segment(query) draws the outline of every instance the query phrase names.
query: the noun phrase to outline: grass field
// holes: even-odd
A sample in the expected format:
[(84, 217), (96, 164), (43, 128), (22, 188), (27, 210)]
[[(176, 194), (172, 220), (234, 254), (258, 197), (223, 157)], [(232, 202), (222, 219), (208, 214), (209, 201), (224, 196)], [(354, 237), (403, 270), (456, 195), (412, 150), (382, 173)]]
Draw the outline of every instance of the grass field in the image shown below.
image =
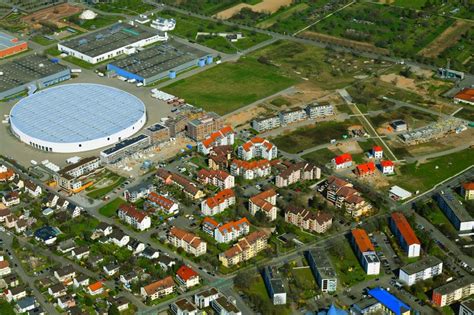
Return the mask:
[(344, 122), (324, 122), (308, 127), (302, 127), (288, 134), (284, 134), (272, 139), (272, 142), (281, 150), (291, 153), (296, 153), (302, 150), (308, 149), (315, 146), (326, 143), (329, 143), (331, 139), (341, 139), (343, 135), (347, 134), (347, 127), (354, 123), (350, 121)]
[(14, 310), (13, 306), (6, 301), (5, 300), (1, 300), (0, 303), (0, 314), (5, 315), (15, 315), (16, 313)]
[[(221, 52), (228, 53), (235, 53), (239, 50), (244, 50), (261, 42), (271, 38), (271, 36), (264, 34), (243, 30), (237, 27), (225, 25), (221, 23), (209, 21), (168, 10), (160, 12), (159, 16), (170, 18), (174, 18), (177, 22), (176, 27), (172, 32), (173, 34), (198, 43)], [(210, 33), (225, 32), (235, 33), (236, 32), (240, 32), (246, 37), (234, 43), (232, 43), (224, 37), (216, 36), (200, 36), (196, 38), (197, 32), (206, 32)]]
[(334, 153), (330, 150), (326, 148), (322, 148), (324, 149), (314, 151), (301, 157), (310, 162), (312, 162), (318, 165), (324, 165), (329, 162), (332, 158), (334, 158), (336, 154)]
[(104, 27), (112, 24), (117, 22), (122, 19), (123, 19), (123, 17), (116, 15), (101, 15), (99, 14), (95, 19), (89, 20), (83, 20), (79, 19), (79, 13), (68, 18), (69, 21), (79, 26), (88, 30), (92, 30)]
[(96, 8), (102, 11), (113, 13), (132, 14), (132, 15), (144, 13), (144, 12), (155, 9), (155, 6), (145, 3), (141, 0), (116, 0), (112, 1), (95, 4)]
[[(345, 240), (339, 243), (338, 249), (330, 253), (332, 262), (338, 276), (339, 282), (345, 286), (350, 286), (360, 282), (364, 281), (367, 277), (364, 271), (361, 267), (353, 251), (348, 242)], [(335, 253), (337, 250), (337, 254)]]
[(202, 108), (208, 111), (213, 111), (222, 115), (233, 111), (258, 100), (276, 93), (296, 83), (297, 80), (280, 74), (278, 68), (273, 66), (263, 64), (259, 62), (254, 58), (248, 57), (243, 57), (234, 63), (225, 63), (185, 79), (176, 82), (162, 89), (167, 92), (185, 99), (189, 103)]
[(41, 35), (37, 35), (33, 37), (32, 36), (31, 40), (43, 46), (47, 46), (53, 44), (57, 42), (56, 40), (51, 40)]
[(426, 163), (418, 165), (414, 163), (404, 165), (399, 168), (401, 174), (400, 176), (392, 177), (392, 181), (403, 188), (404, 188), (413, 192), (418, 190), (423, 191), (430, 189), (440, 182), (450, 177), (472, 165), (472, 157), (474, 153), (474, 149), (464, 149), (466, 150), (430, 160)]
[(116, 174), (110, 173), (107, 177), (108, 180), (113, 181), (110, 185), (96, 189), (95, 185), (89, 186), (86, 190), (88, 191), (87, 196), (94, 199), (98, 199), (103, 197), (112, 191), (123, 183), (123, 182), (127, 179)]
[(164, 0), (163, 2), (167, 4), (176, 5), (184, 9), (186, 9), (192, 12), (196, 12), (201, 13), (207, 15), (212, 15), (226, 9), (238, 4), (242, 2), (253, 4), (256, 0), (245, 1), (237, 0), (221, 0), (217, 1), (199, 0)]
[(413, 9), (420, 9), (425, 5), (426, 1), (427, 0), (395, 0), (393, 3), (394, 5), (408, 8)]
[(438, 66), (446, 66), (446, 60), (450, 59), (452, 69), (474, 73), (474, 26), (471, 26), (470, 30), (469, 30), (461, 36), (460, 40), (450, 47), (441, 52), (438, 57), (435, 61)]
[(368, 118), (372, 123), (373, 126), (377, 128), (387, 123), (396, 119), (401, 119), (407, 122), (409, 126), (413, 129), (425, 126), (431, 123), (436, 121), (438, 117), (429, 113), (424, 112), (417, 110), (413, 108), (405, 107), (400, 107), (394, 110), (387, 111), (379, 115), (375, 116), (369, 116)]
[(126, 203), (126, 201), (120, 198), (117, 198), (113, 200), (99, 209), (99, 213), (107, 217), (111, 217), (115, 215), (117, 210), (119, 206)]
[(282, 21), (284, 21), (288, 19), (294, 15), (307, 9), (308, 9), (309, 5), (306, 3), (297, 3), (297, 4), (290, 6), (284, 10), (280, 10), (274, 14), (273, 14), (268, 18), (257, 24), (256, 26), (260, 28), (268, 28)]
[(423, 15), (419, 14), (414, 10), (409, 10), (393, 6), (385, 6), (367, 2), (359, 2), (342, 10), (314, 25), (310, 30), (330, 35), (363, 42), (367, 42), (381, 48), (387, 48), (393, 52), (398, 56), (413, 56), (441, 33), (455, 21), (453, 19), (436, 15)]

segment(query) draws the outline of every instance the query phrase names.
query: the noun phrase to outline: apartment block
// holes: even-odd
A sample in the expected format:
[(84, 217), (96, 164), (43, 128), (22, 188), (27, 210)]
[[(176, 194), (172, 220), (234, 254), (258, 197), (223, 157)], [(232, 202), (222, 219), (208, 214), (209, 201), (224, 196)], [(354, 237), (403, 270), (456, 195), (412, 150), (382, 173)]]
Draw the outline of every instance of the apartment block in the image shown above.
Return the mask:
[(439, 259), (433, 256), (427, 256), (418, 261), (400, 268), (399, 275), (399, 279), (404, 283), (410, 286), (417, 282), (426, 280), (434, 277), (441, 274), (443, 270), (443, 262)]
[(316, 281), (322, 292), (335, 292), (337, 288), (337, 276), (335, 271), (328, 257), (327, 253), (314, 249), (315, 250), (306, 251), (305, 256), (311, 269)]
[(411, 227), (405, 216), (400, 212), (395, 212), (391, 214), (390, 223), (390, 228), (392, 232), (396, 237), (402, 248), (407, 254), (408, 257), (416, 257), (420, 256), (421, 244), (415, 233)]

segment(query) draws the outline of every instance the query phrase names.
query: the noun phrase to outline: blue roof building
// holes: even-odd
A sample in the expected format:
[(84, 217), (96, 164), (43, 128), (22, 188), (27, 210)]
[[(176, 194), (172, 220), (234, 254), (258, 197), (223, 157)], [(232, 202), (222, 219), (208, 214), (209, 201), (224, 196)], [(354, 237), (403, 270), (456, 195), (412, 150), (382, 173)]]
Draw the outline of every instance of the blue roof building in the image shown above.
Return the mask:
[(43, 243), (48, 245), (53, 244), (56, 240), (57, 231), (52, 227), (50, 226), (44, 226), (44, 227), (37, 229), (34, 233), (35, 239), (39, 240), (37, 241), (42, 241)]
[(387, 291), (381, 288), (375, 288), (368, 291), (368, 294), (378, 301), (382, 306), (385, 314), (404, 315), (409, 315), (411, 310), (409, 306)]
[(336, 307), (334, 304), (331, 304), (331, 305), (328, 310), (324, 311), (320, 311), (316, 314), (319, 315), (348, 315), (348, 312), (345, 311)]

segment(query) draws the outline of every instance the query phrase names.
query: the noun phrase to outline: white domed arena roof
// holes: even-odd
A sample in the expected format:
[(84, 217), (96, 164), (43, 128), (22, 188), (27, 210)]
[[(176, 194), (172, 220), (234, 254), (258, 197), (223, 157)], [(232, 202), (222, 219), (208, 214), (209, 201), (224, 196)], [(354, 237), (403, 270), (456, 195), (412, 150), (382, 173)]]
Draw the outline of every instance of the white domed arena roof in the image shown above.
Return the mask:
[(90, 10), (84, 10), (79, 17), (80, 19), (87, 20), (91, 20), (95, 18), (96, 18), (97, 14), (94, 12)]

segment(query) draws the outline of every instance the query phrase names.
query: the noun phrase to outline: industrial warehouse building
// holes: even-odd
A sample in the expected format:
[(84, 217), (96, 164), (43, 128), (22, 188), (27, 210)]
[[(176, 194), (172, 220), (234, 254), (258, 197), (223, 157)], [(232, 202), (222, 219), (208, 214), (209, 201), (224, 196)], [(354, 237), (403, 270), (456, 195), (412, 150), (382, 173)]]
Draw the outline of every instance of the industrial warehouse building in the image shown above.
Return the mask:
[(32, 90), (40, 89), (67, 80), (71, 77), (69, 68), (52, 61), (45, 57), (37, 55), (30, 55), (28, 56), (22, 57), (0, 65), (0, 99), (5, 99), (24, 92), (28, 89)]
[(165, 41), (169, 38), (166, 33), (155, 31), (157, 32), (150, 31), (141, 27), (128, 25), (123, 23), (117, 23), (110, 27), (86, 35), (81, 37), (65, 41), (58, 44), (58, 50), (85, 61), (94, 64), (125, 54), (131, 54), (135, 52), (137, 48), (152, 44), (159, 41)]
[(11, 132), (23, 142), (43, 151), (65, 153), (80, 152), (92, 150), (110, 145), (121, 141), (133, 135), (143, 127), (146, 121), (146, 111), (144, 103), (136, 97), (124, 91), (105, 85), (80, 83), (63, 85), (46, 89), (21, 100), (12, 108), (10, 115)]
[(17, 38), (2, 32), (0, 32), (0, 58), (5, 58), (5, 57), (19, 53), (28, 49), (28, 45), (27, 42), (20, 40)]
[(147, 49), (120, 60), (111, 63), (107, 65), (107, 70), (113, 72), (118, 75), (129, 79), (133, 79), (146, 85), (167, 77), (174, 78), (177, 73), (195, 66), (203, 66), (213, 62), (213, 57), (207, 53), (198, 49), (173, 41), (172, 41)]

